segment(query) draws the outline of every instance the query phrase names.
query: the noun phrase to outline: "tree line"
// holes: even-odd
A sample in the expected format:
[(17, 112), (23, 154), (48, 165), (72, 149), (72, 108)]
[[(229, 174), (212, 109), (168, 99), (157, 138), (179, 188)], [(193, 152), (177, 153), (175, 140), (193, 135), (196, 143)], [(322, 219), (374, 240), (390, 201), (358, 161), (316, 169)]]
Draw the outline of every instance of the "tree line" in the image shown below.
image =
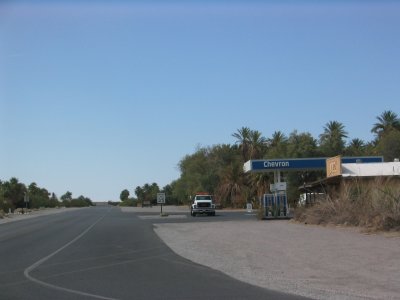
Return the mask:
[[(400, 157), (400, 119), (395, 112), (388, 110), (377, 116), (377, 122), (372, 125), (371, 131), (374, 135), (374, 139), (368, 142), (355, 138), (347, 142), (348, 134), (343, 124), (337, 121), (330, 121), (323, 127), (323, 131), (316, 139), (309, 132), (299, 132), (295, 130), (288, 135), (280, 131), (275, 131), (270, 138), (264, 137), (260, 131), (242, 127), (232, 134), (236, 142), (232, 144), (219, 144), (211, 146), (197, 148), (193, 154), (189, 154), (182, 158), (179, 163), (180, 177), (164, 187), (160, 188), (157, 183), (147, 183), (134, 189), (135, 197), (130, 197), (130, 192), (126, 189), (121, 192), (118, 204), (133, 206), (148, 201), (156, 205), (156, 195), (160, 192), (165, 192), (167, 204), (188, 204), (191, 196), (200, 191), (212, 193), (219, 204), (232, 207), (242, 207), (249, 201), (257, 205), (259, 197), (267, 191), (273, 179), (270, 173), (248, 174), (243, 173), (243, 163), (251, 159), (298, 158), (327, 157), (339, 155), (350, 156), (363, 156), (376, 155), (383, 156), (386, 162)], [(29, 196), (29, 208), (67, 206), (86, 206), (93, 205), (91, 199), (83, 196), (74, 199), (69, 191), (59, 198), (54, 193), (50, 193), (47, 189), (39, 187), (34, 182), (27, 186), (14, 177), (7, 181), (0, 181), (0, 209), (6, 211), (25, 206), (25, 195)], [(285, 174), (285, 180), (288, 184), (288, 200), (295, 205), (298, 198), (298, 187), (304, 183), (324, 178), (325, 174), (317, 171), (309, 172), (294, 172)]]
[(136, 206), (141, 205), (146, 202), (156, 206), (157, 202), (157, 193), (165, 193), (166, 197), (166, 204), (174, 204), (179, 205), (178, 198), (174, 197), (171, 185), (167, 185), (161, 189), (157, 183), (153, 183), (149, 184), (147, 183), (142, 186), (137, 186), (134, 190), (136, 197), (130, 197), (130, 193), (129, 190), (125, 189), (120, 193), (120, 198), (121, 202), (115, 202), (109, 201), (109, 204), (115, 205), (126, 206)]
[[(190, 196), (200, 191), (211, 192), (222, 206), (237, 207), (244, 207), (247, 202), (252, 202), (256, 206), (259, 198), (269, 189), (269, 184), (273, 182), (273, 175), (269, 173), (247, 174), (243, 173), (243, 165), (247, 160), (255, 159), (298, 158), (329, 157), (338, 155), (349, 156), (383, 156), (386, 162), (400, 157), (400, 119), (395, 112), (388, 110), (377, 116), (377, 122), (372, 125), (371, 131), (374, 135), (374, 140), (366, 142), (358, 138), (345, 142), (349, 136), (343, 123), (336, 121), (330, 121), (323, 127), (323, 131), (316, 139), (309, 132), (299, 132), (295, 130), (288, 135), (280, 131), (275, 131), (270, 138), (264, 137), (260, 131), (242, 127), (232, 134), (236, 142), (232, 144), (219, 144), (211, 146), (197, 148), (193, 154), (189, 154), (182, 158), (179, 163), (180, 177), (161, 189), (154, 183), (135, 188), (136, 197), (130, 198), (131, 202), (126, 202), (129, 197), (129, 192), (125, 190), (128, 194), (128, 198), (120, 199), (126, 204), (140, 202), (149, 197), (154, 200), (156, 191), (165, 192), (170, 203), (187, 204), (190, 200)], [(299, 194), (298, 189), (303, 183), (317, 180), (325, 177), (325, 173), (320, 171), (311, 171), (307, 172), (293, 172), (284, 174), (288, 187), (288, 198), (292, 205), (296, 205)]]
[[(34, 182), (27, 186), (14, 177), (7, 181), (0, 181), (0, 210), (6, 212), (13, 211), (17, 208), (23, 208), (36, 209), (44, 207), (52, 208), (61, 206), (68, 207), (81, 207), (93, 205), (91, 199), (80, 195), (78, 198), (73, 198), (72, 193), (68, 191), (59, 199), (54, 193), (50, 193), (47, 189), (40, 187)], [(30, 200), (27, 202), (24, 200)]]

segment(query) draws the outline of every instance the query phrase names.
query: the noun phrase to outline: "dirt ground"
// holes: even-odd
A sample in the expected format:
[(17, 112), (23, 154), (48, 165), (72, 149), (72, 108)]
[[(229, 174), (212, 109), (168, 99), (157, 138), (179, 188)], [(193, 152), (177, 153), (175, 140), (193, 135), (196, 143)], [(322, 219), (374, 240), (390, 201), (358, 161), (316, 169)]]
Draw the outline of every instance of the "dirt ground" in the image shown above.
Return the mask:
[(288, 221), (255, 221), (243, 221), (161, 224), (156, 225), (155, 231), (174, 252), (190, 260), (221, 271), (235, 278), (261, 287), (318, 299), (400, 299), (400, 237), (388, 237), (382, 234), (366, 235), (355, 229), (332, 227), (322, 227), (299, 224)]

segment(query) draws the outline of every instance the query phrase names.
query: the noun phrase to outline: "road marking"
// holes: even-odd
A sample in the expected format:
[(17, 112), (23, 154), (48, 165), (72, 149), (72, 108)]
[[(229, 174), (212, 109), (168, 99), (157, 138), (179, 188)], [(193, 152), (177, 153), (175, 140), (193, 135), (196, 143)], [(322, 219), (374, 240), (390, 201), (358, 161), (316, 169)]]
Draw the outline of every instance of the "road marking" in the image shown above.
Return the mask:
[[(42, 264), (46, 261), (74, 243), (81, 238), (87, 233), (99, 222), (107, 215), (105, 214), (99, 218), (85, 230), (71, 241), (67, 243), (63, 246), (47, 256), (39, 260), (24, 270), (24, 276), (29, 280), (33, 282), (44, 286), (48, 288), (54, 289), (83, 296), (86, 296), (98, 299), (112, 300), (116, 300), (118, 299), (106, 297), (100, 295), (92, 294), (76, 290), (66, 288), (58, 286), (45, 282), (33, 277), (29, 273), (31, 272)], [(109, 209), (107, 213), (110, 211)]]
[[(171, 255), (170, 253), (162, 253), (162, 254), (147, 256), (149, 257), (144, 257), (127, 260), (115, 263), (105, 264), (76, 270), (59, 273), (49, 276), (45, 277), (48, 278), (53, 278), (66, 275), (88, 271), (103, 269), (116, 266), (121, 265), (132, 263), (149, 260), (152, 260), (156, 258), (161, 258), (161, 259)], [(103, 297), (99, 299), (108, 299), (117, 300), (119, 299), (112, 298), (108, 298), (101, 296), (99, 297)], [(96, 296), (98, 295), (93, 295)]]

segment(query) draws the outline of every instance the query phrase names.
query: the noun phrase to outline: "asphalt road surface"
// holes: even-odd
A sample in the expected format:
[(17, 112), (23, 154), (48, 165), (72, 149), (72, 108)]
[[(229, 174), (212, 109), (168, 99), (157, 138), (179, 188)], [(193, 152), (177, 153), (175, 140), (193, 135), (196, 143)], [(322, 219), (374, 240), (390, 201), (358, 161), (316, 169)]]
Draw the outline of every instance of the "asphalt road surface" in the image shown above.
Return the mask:
[[(238, 281), (218, 271), (196, 264), (177, 255), (168, 248), (153, 231), (153, 222), (140, 218), (138, 214), (122, 213), (119, 208), (103, 206), (89, 208), (2, 224), (0, 226), (0, 299), (168, 299), (305, 299), (300, 297), (267, 290)], [(223, 215), (219, 219), (224, 220)]]

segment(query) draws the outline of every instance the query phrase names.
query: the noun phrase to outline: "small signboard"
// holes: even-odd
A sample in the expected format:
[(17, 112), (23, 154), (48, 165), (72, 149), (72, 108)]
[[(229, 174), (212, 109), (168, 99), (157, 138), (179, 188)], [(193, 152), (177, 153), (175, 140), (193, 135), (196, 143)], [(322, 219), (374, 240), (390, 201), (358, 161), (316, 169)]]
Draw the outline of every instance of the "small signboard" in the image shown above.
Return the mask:
[(326, 159), (326, 177), (329, 177), (338, 176), (342, 174), (341, 160), (341, 156), (336, 156), (334, 157), (333, 157)]
[(165, 204), (165, 193), (157, 193), (157, 204)]
[(246, 208), (248, 213), (252, 213), (252, 204), (251, 203), (247, 203)]
[(270, 184), (270, 190), (271, 192), (286, 191), (287, 187), (287, 183), (285, 182), (278, 182), (280, 183)]

